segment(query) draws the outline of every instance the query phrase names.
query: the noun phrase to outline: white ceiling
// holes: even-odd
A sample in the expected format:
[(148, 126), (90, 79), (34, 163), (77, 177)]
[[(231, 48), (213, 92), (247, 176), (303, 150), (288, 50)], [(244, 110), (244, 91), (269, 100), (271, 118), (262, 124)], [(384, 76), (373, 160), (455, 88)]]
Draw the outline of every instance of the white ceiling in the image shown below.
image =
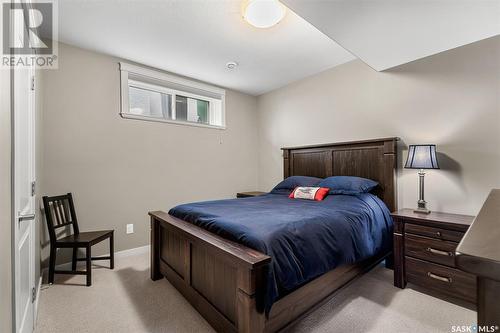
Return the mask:
[(281, 0), (291, 9), (373, 68), (380, 71), (473, 42), (500, 34), (500, 0), (314, 0)]
[[(258, 95), (302, 78), (354, 59), (352, 55), (290, 10), (281, 23), (271, 29), (256, 29), (242, 20), (240, 0), (165, 0), (161, 1), (59, 0), (59, 40), (69, 44), (115, 56), (251, 94)], [(239, 62), (237, 70), (229, 71), (224, 66), (230, 61)]]

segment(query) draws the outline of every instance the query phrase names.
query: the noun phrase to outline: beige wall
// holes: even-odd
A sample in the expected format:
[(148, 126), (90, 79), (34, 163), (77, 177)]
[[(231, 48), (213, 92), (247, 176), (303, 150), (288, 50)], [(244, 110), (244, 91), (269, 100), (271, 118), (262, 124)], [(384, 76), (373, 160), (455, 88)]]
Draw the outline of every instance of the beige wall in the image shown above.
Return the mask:
[(11, 247), (11, 226), (12, 222), (11, 217), (11, 118), (10, 95), (10, 71), (4, 69), (0, 71), (0, 185), (0, 278), (0, 332), (10, 332), (12, 323), (12, 310), (11, 306), (12, 292)]
[[(153, 210), (166, 210), (177, 204), (192, 201), (234, 197), (237, 191), (254, 190), (257, 184), (257, 131), (256, 98), (229, 90), (226, 93), (226, 116), (227, 130), (221, 130), (126, 119), (119, 117), (120, 97), (118, 59), (66, 45), (59, 44), (59, 70), (44, 72), (43, 121), (44, 142), (43, 161), (43, 192), (49, 195), (73, 192), (81, 230), (106, 229), (115, 229), (115, 244), (116, 250), (133, 248), (149, 244), (149, 223), (147, 212)], [(126, 235), (126, 223), (134, 223), (135, 233)], [(47, 246), (41, 256), (47, 259)]]
[[(119, 59), (61, 44), (59, 70), (45, 72), (43, 78), (43, 117), (42, 192), (50, 195), (73, 191), (82, 230), (113, 228), (116, 232), (116, 249), (121, 250), (145, 245), (149, 243), (147, 211), (158, 209), (166, 210), (176, 204), (191, 201), (233, 197), (236, 191), (259, 189), (268, 190), (282, 178), (282, 160), (280, 147), (285, 146), (395, 136), (402, 137), (399, 177), (399, 207), (414, 207), (417, 197), (417, 172), (401, 169), (407, 144), (428, 142), (437, 143), (443, 170), (427, 172), (427, 198), (431, 209), (473, 214), (477, 212), (490, 188), (500, 186), (500, 81), (500, 38), (493, 38), (414, 62), (387, 72), (376, 72), (359, 61), (350, 62), (256, 98), (227, 90), (227, 131), (123, 119), (119, 115)], [(127, 236), (124, 229), (127, 223), (135, 223), (135, 233)], [(40, 241), (44, 246), (42, 260), (47, 258), (46, 238), (45, 234)]]
[[(440, 156), (443, 170), (430, 170), (426, 179), (426, 198), (431, 209), (460, 213), (476, 214), (490, 189), (500, 185), (500, 37), (496, 37), (423, 59), (386, 72), (376, 72), (360, 61), (353, 61), (264, 95), (258, 97), (260, 147), (259, 188), (266, 191), (282, 178), (282, 160), (280, 147), (287, 146), (397, 136), (403, 140), (401, 146), (417, 143), (436, 143), (439, 151), (444, 154)], [(417, 176), (415, 170), (399, 170), (399, 207), (415, 207), (417, 198)], [(406, 147), (402, 155), (406, 158)]]

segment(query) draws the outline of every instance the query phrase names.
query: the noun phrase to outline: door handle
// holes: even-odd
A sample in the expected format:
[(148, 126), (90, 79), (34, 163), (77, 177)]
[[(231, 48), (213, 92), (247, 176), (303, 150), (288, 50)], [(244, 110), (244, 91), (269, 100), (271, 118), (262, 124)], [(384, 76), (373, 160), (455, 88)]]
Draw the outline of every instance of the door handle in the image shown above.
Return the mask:
[(19, 215), (18, 219), (20, 223), (21, 222), (24, 221), (31, 220), (35, 219), (36, 214), (34, 212), (33, 214)]

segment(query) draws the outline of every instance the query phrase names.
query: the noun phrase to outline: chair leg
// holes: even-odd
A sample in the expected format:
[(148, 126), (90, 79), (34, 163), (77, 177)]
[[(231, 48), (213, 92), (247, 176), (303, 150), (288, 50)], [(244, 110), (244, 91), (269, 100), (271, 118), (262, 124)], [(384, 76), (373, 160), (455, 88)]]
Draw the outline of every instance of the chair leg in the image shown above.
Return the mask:
[(77, 261), (77, 254), (78, 248), (74, 247), (76, 248), (73, 248), (72, 259), (72, 270), (75, 271), (76, 271)]
[(91, 278), (92, 280), (91, 267), (92, 264), (91, 259), (91, 246), (87, 246), (86, 251), (86, 284), (87, 286), (91, 286), (92, 283)]
[(114, 236), (113, 234), (115, 233), (112, 233), (109, 240), (110, 244), (110, 269), (114, 269)]
[(55, 246), (51, 246), (50, 249), (49, 268), (49, 273), (48, 280), (49, 284), (53, 284), (54, 282), (54, 274), (56, 258), (56, 248)]

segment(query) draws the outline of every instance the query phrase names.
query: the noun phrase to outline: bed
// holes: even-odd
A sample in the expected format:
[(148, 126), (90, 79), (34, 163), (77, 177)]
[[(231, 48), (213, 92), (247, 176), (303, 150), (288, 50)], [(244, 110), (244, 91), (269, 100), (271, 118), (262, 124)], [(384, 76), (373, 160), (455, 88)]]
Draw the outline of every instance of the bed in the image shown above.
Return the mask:
[[(238, 233), (224, 232), (219, 225), (212, 223), (195, 223), (200, 214), (217, 213), (225, 218), (227, 223), (242, 219), (242, 225), (233, 224), (232, 228), (239, 232), (245, 223), (255, 220), (255, 224), (265, 225), (283, 219), (290, 219), (293, 214), (287, 216), (287, 211), (308, 212), (304, 215), (313, 217), (319, 210), (309, 208), (310, 203), (300, 202), (290, 204), (291, 200), (282, 195), (270, 194), (261, 197), (219, 202), (198, 203), (182, 206), (170, 214), (160, 211), (150, 212), (151, 220), (151, 279), (156, 280), (166, 277), (217, 331), (232, 332), (273, 332), (283, 329), (328, 299), (334, 292), (353, 279), (365, 272), (385, 258), (391, 259), (391, 247), (383, 246), (353, 258), (353, 263), (325, 266), (325, 261), (318, 260), (320, 266), (312, 264), (303, 280), (292, 277), (285, 290), (272, 289), (269, 276), (276, 277), (276, 252), (270, 251), (266, 244), (259, 246), (259, 234), (243, 233), (241, 238)], [(396, 183), (395, 174), (397, 137), (362, 141), (298, 147), (283, 148), (284, 178), (296, 175), (324, 178), (337, 175), (356, 176), (375, 180), (380, 184), (375, 193), (379, 200), (368, 195), (364, 198), (341, 196), (334, 199), (325, 199), (323, 216), (328, 215), (329, 206), (344, 205), (352, 210), (360, 209), (377, 201), (385, 203), (386, 211), (396, 210)], [(262, 210), (263, 205), (271, 205), (273, 209), (260, 215), (254, 211)], [(279, 211), (281, 206), (283, 213), (272, 216), (271, 211)], [(325, 248), (319, 248), (309, 256), (323, 252)], [(362, 229), (356, 229), (355, 235), (365, 233)], [(232, 216), (230, 212), (238, 212), (239, 216)], [(335, 267), (325, 272), (324, 267)], [(271, 253), (273, 259), (263, 252)], [(289, 243), (296, 244), (296, 238)], [(301, 264), (309, 263), (303, 260)], [(316, 268), (323, 267), (323, 271)]]

